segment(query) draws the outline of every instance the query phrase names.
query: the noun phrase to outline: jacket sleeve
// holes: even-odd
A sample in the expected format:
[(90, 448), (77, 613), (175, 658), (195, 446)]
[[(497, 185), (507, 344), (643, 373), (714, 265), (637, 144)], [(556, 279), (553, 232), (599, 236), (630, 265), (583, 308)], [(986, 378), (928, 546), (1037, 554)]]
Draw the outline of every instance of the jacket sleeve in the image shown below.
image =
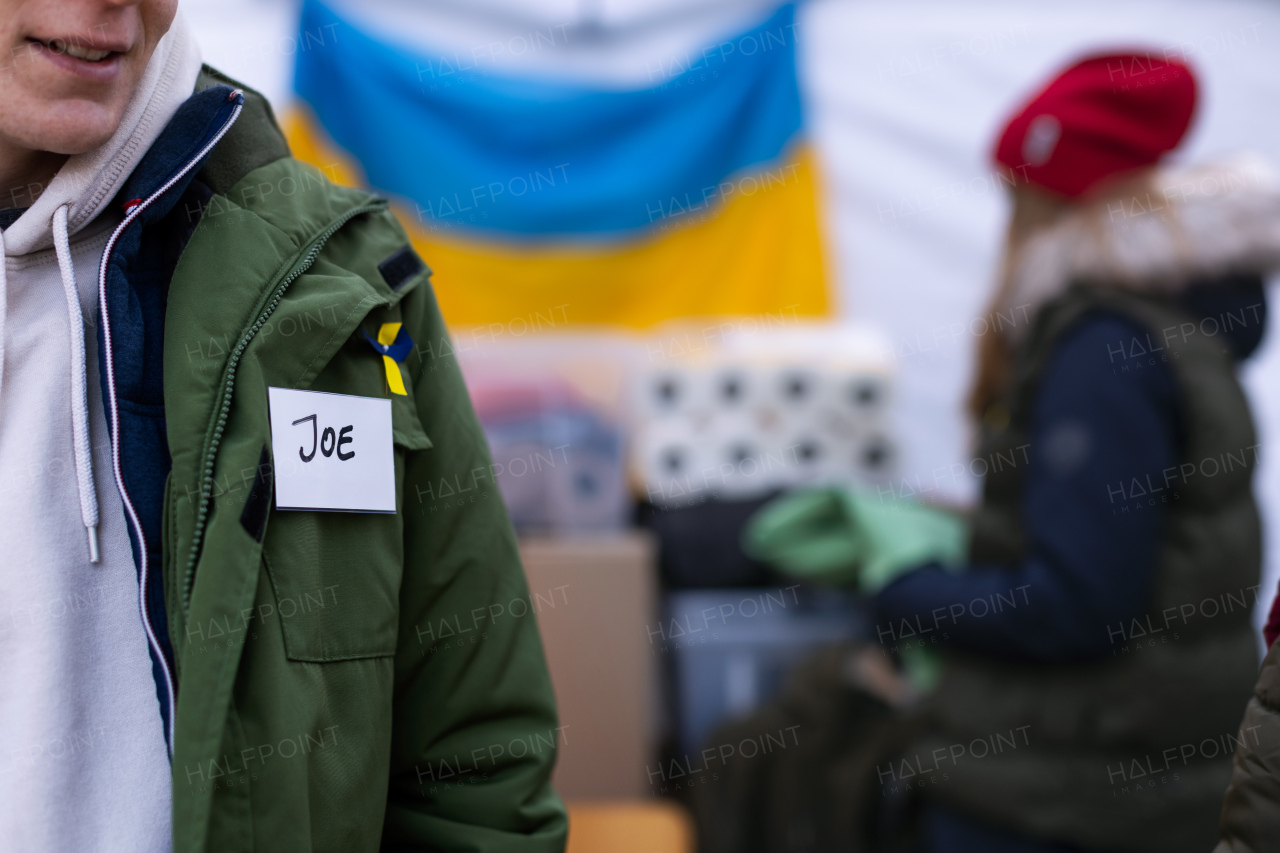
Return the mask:
[(393, 717), (391, 774), (383, 849), (547, 853), (564, 850), (567, 828), (565, 809), (549, 783), (557, 746), (564, 742), (537, 626), (512, 528), (492, 474), (487, 443), (472, 407), (431, 288), (426, 282), (402, 300), (402, 319), (417, 348), (406, 360), (419, 418), (433, 447), (409, 454), (404, 483), (405, 547)]
[(1280, 839), (1280, 653), (1278, 644), (1272, 646), (1263, 662), (1254, 696), (1247, 705), (1238, 735), (1232, 779), (1225, 796), (1221, 818), (1221, 840), (1213, 853), (1260, 853), (1276, 849)]
[[(1020, 510), (1030, 552), (1020, 565), (1009, 567), (975, 566), (957, 574), (930, 566), (903, 576), (880, 592), (875, 603), (880, 625), (894, 625), (962, 605), (963, 612), (944, 624), (950, 646), (995, 657), (1053, 662), (1079, 661), (1107, 656), (1113, 649), (1114, 627), (1140, 615), (1149, 607), (1164, 513), (1159, 500), (1125, 501), (1127, 483), (1162, 483), (1162, 473), (1177, 462), (1178, 422), (1175, 381), (1171, 367), (1157, 362), (1133, 373), (1121, 373), (1112, 366), (1109, 346), (1144, 333), (1128, 319), (1100, 312), (1083, 320), (1058, 343), (1045, 368), (1032, 413), (1029, 458)], [(995, 616), (985, 606), (1001, 595), (1015, 603)]]

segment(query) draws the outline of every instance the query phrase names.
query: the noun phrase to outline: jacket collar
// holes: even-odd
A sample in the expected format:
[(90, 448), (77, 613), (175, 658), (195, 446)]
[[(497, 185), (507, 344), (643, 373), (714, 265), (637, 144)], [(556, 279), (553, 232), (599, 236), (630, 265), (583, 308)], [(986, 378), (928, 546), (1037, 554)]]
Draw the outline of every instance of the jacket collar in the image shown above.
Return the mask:
[[(1029, 240), (1016, 263), (1012, 283), (998, 310), (1033, 313), (1077, 282), (1149, 293), (1183, 293), (1192, 282), (1202, 287), (1233, 280), (1229, 274), (1263, 273), (1280, 267), (1280, 183), (1268, 166), (1255, 157), (1242, 157), (1209, 166), (1160, 169), (1149, 191), (1115, 199), (1100, 207), (1082, 208)], [(1025, 324), (1013, 324), (1010, 333), (1015, 339), (1025, 333)]]

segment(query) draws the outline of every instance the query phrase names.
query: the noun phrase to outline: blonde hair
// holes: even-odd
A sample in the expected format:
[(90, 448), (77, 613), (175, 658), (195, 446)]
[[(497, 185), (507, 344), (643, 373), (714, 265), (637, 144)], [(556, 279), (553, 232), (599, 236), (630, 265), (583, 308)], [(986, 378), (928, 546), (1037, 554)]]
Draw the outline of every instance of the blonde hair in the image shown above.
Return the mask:
[(1032, 238), (1070, 218), (1079, 220), (1101, 238), (1108, 228), (1116, 202), (1151, 194), (1154, 190), (1154, 169), (1147, 168), (1107, 182), (1079, 199), (1069, 199), (1023, 184), (1011, 191), (1013, 205), (1007, 228), (995, 290), (987, 310), (988, 328), (994, 330), (978, 338), (976, 371), (967, 399), (967, 411), (980, 423), (1008, 385), (1013, 355), (1013, 345), (995, 321), (997, 312), (1012, 300), (1024, 250)]

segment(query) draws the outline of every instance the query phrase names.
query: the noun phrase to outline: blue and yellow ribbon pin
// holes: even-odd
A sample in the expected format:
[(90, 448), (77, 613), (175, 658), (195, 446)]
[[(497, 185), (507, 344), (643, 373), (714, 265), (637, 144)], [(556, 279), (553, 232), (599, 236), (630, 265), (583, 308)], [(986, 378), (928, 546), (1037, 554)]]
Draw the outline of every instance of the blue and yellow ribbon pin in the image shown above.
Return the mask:
[(399, 322), (382, 324), (379, 329), (376, 340), (365, 331), (361, 330), (365, 337), (377, 352), (382, 354), (388, 385), (393, 394), (407, 395), (398, 363), (402, 363), (414, 347), (413, 341)]

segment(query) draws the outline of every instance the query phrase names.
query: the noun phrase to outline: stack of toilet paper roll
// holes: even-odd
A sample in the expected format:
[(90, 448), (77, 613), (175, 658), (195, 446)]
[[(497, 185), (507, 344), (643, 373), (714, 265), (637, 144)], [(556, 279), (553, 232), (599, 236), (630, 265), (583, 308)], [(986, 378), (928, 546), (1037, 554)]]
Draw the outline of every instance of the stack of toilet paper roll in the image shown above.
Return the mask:
[(661, 506), (685, 506), (709, 500), (745, 500), (797, 486), (885, 481), (892, 473), (895, 455), (886, 417), (891, 395), (891, 370), (887, 360), (818, 347), (806, 339), (804, 347), (773, 340), (770, 347), (755, 339), (751, 348), (722, 347), (714, 354), (683, 362), (668, 362), (641, 372), (634, 403), (633, 469), (644, 499)]

